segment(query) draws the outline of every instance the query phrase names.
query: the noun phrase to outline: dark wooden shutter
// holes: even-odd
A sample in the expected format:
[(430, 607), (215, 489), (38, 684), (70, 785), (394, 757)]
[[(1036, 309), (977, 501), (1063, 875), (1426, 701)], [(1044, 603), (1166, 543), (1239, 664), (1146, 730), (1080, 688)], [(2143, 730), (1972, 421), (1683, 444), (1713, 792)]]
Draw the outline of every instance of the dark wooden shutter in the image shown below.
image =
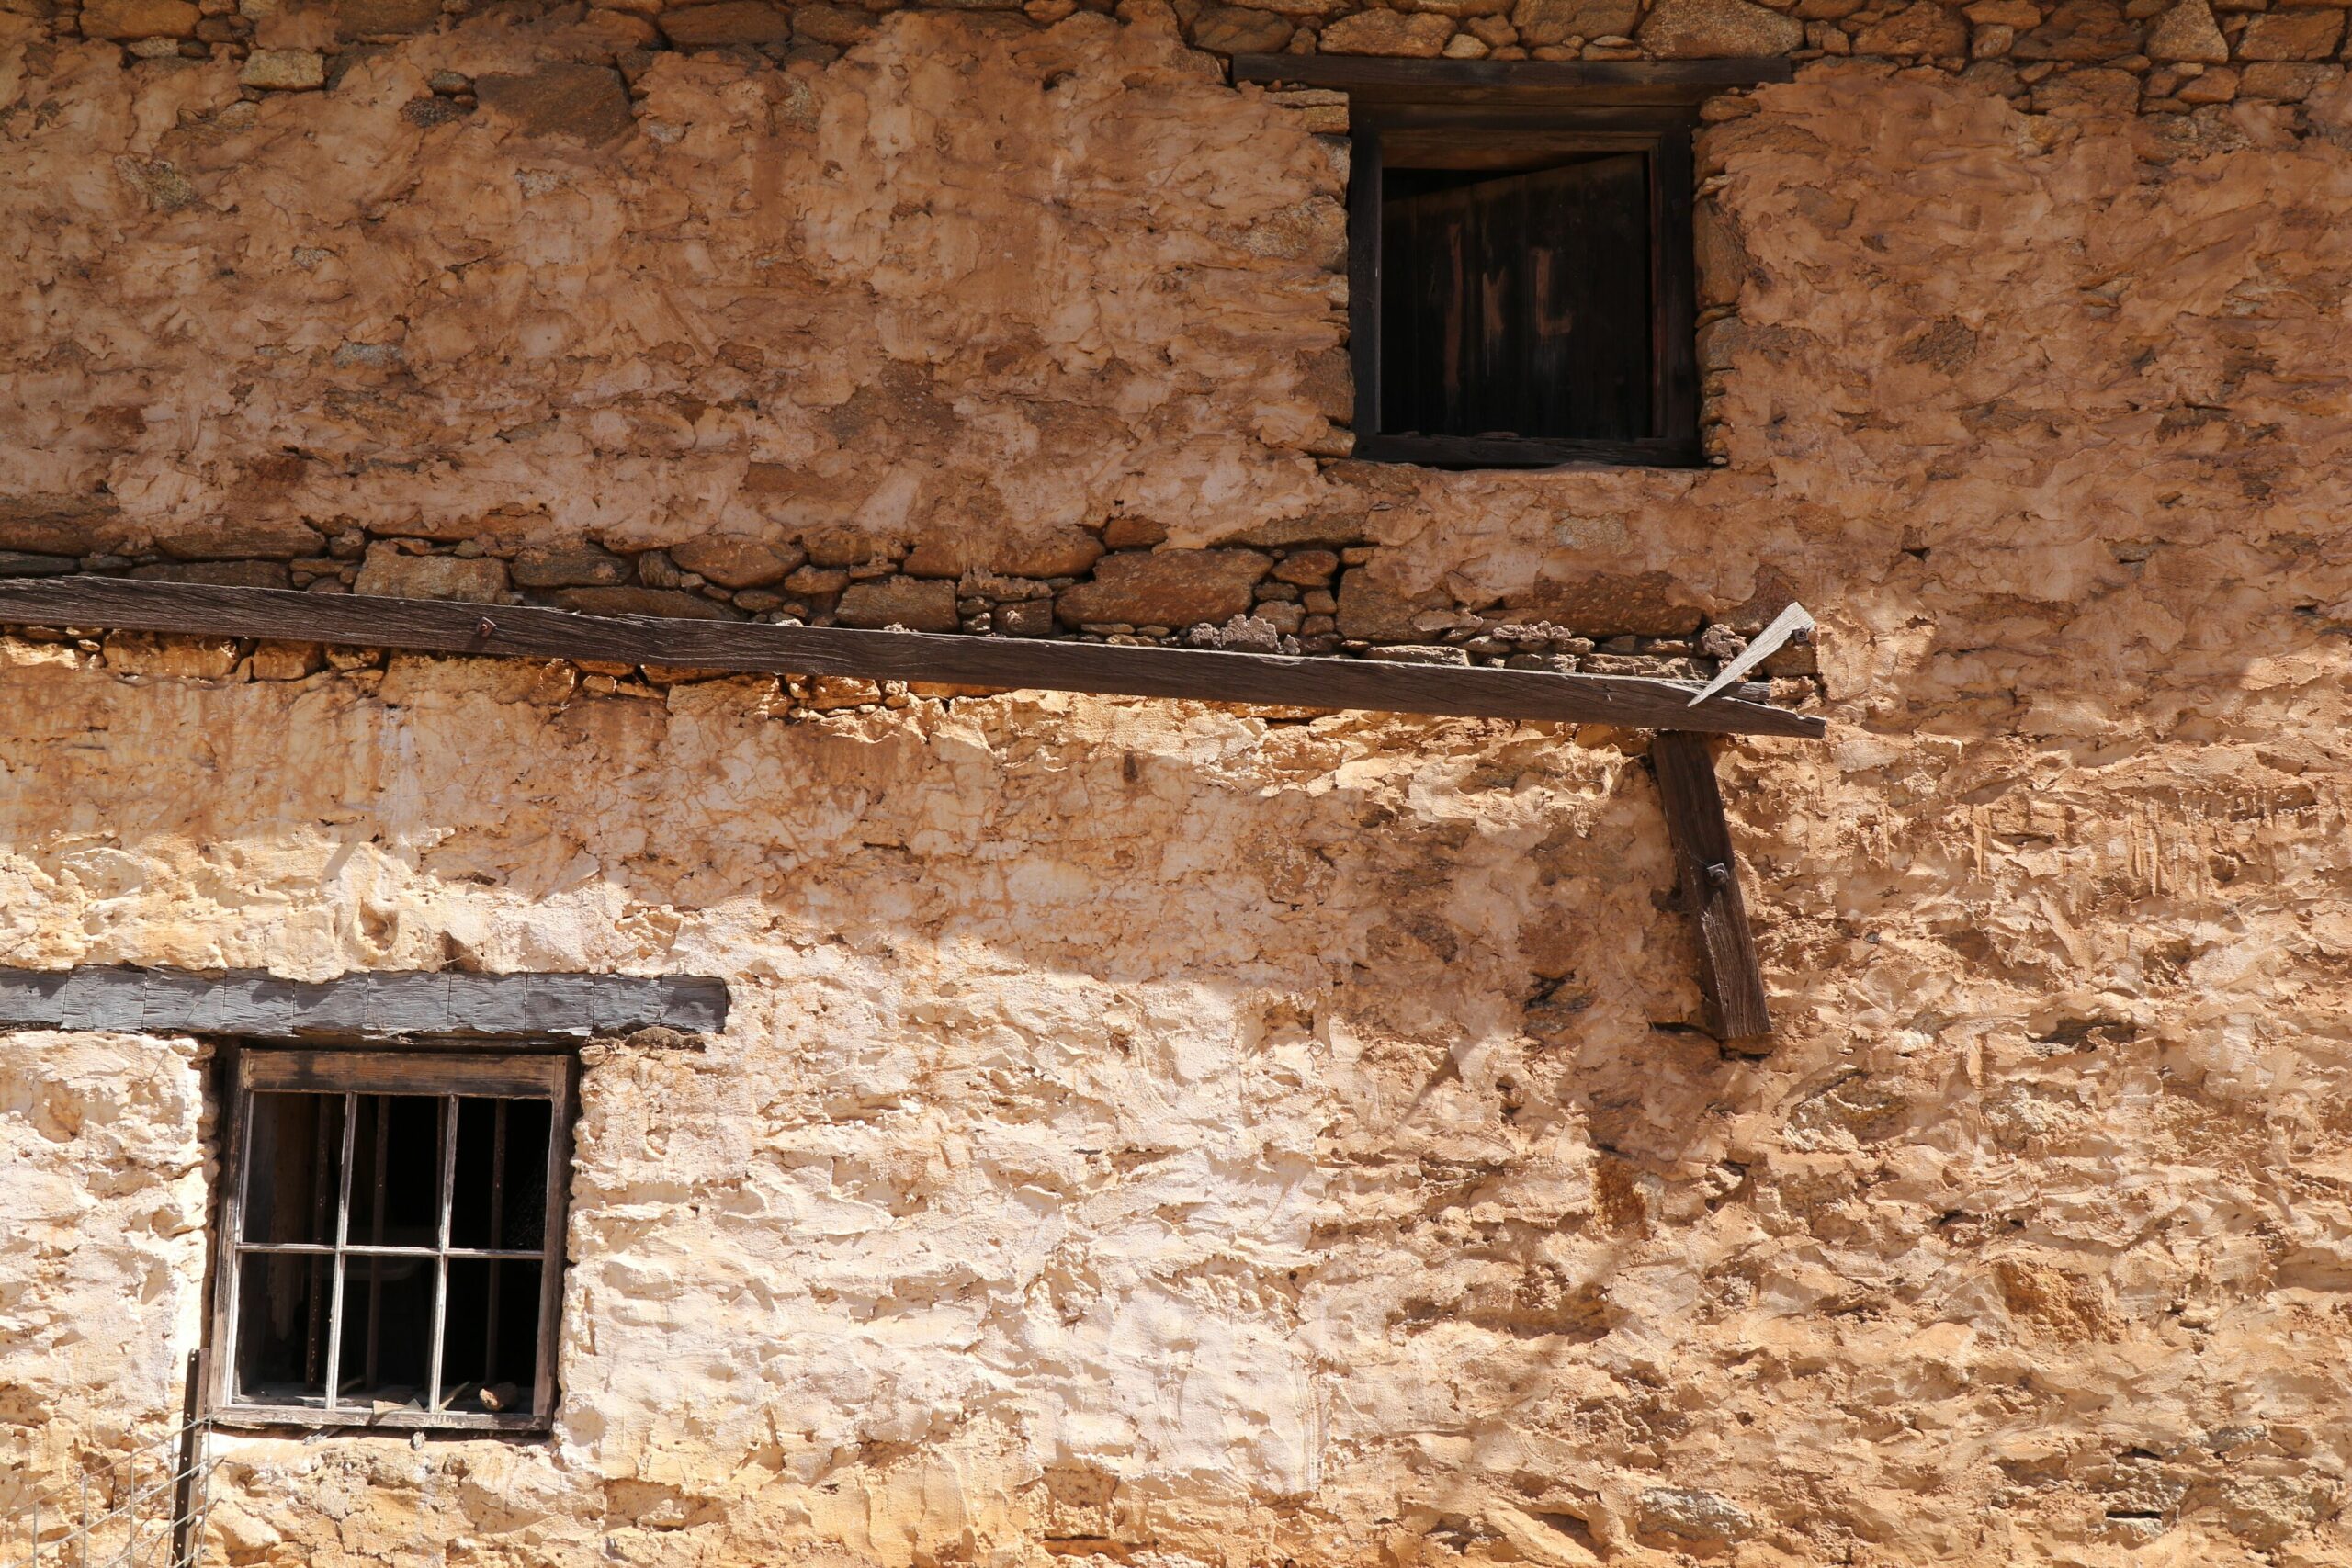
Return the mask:
[(1625, 152), (1531, 172), (1392, 171), (1384, 181), (1381, 421), (1385, 432), (1437, 435), (1636, 439), (1652, 435), (1651, 261), (1645, 157)]

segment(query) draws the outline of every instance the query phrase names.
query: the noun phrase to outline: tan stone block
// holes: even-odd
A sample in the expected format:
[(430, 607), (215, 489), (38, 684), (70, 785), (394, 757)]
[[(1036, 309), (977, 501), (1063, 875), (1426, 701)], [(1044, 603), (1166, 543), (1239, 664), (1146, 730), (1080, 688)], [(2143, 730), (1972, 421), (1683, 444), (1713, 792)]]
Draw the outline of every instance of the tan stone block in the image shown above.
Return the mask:
[(806, 552), (791, 543), (775, 544), (737, 537), (702, 536), (671, 546), (668, 554), (678, 566), (728, 589), (762, 587), (779, 581), (806, 560)]
[(289, 559), (322, 555), (327, 542), (318, 531), (297, 520), (229, 516), (208, 518), (203, 523), (159, 536), (155, 545), (165, 553), (180, 559)]
[(371, 546), (357, 575), (354, 592), (365, 595), (498, 604), (506, 601), (507, 577), (504, 562), (490, 558), (467, 558), (450, 555), (409, 555), (390, 544), (379, 542)]
[(641, 587), (591, 587), (560, 589), (554, 595), (560, 605), (585, 614), (612, 616), (638, 615), (666, 618), (733, 620), (741, 618), (730, 607), (696, 593), (681, 590)]
[(898, 625), (910, 631), (945, 633), (958, 630), (956, 585), (950, 581), (900, 576), (852, 584), (842, 592), (834, 615), (841, 625), (872, 630)]
[(2132, 73), (2111, 69), (2088, 69), (2048, 78), (2034, 87), (2032, 103), (2033, 112), (2081, 118), (2121, 118), (2135, 113), (2140, 96), (2140, 82)]
[(2041, 7), (2029, 0), (1979, 0), (1979, 4), (1965, 6), (1964, 14), (1970, 21), (1978, 25), (1998, 25), (2028, 29), (2040, 26), (2043, 18)]
[(225, 679), (235, 671), (240, 661), (239, 646), (234, 638), (202, 637), (138, 633), (115, 633), (105, 638), (104, 658), (107, 668), (125, 674), (215, 680)]
[(876, 20), (873, 15), (857, 6), (818, 2), (796, 6), (791, 13), (793, 34), (797, 39), (843, 47), (854, 45), (872, 33)]
[(603, 66), (577, 63), (549, 63), (524, 75), (493, 74), (478, 77), (474, 85), (481, 106), (532, 134), (574, 138), (592, 145), (628, 136), (636, 127), (627, 90), (618, 72)]
[(2254, 17), (2237, 40), (2236, 55), (2241, 61), (2324, 61), (2334, 51), (2344, 31), (2344, 14), (2329, 9), (2274, 12)]
[(1436, 58), (1453, 31), (1453, 22), (1442, 16), (1376, 10), (1348, 16), (1323, 28), (1318, 47), (1326, 53)]
[(676, 48), (693, 50), (743, 45), (781, 44), (793, 37), (792, 13), (786, 6), (765, 0), (714, 0), (710, 3), (664, 10), (658, 20), (662, 29)]
[(1669, 573), (1651, 572), (1634, 575), (1598, 573), (1586, 577), (1551, 581), (1507, 600), (1514, 620), (1550, 622), (1582, 636), (1595, 638), (1627, 635), (1651, 637), (1686, 636), (1697, 630), (1703, 619), (1702, 610), (1681, 599), (1681, 587)]
[(153, 37), (191, 38), (201, 17), (197, 6), (183, 0), (93, 0), (81, 12), (81, 29), (86, 38), (125, 39)]
[(518, 552), (509, 570), (514, 585), (528, 588), (618, 585), (628, 581), (630, 564), (625, 559), (593, 544), (532, 548)]
[(2194, 105), (2205, 105), (2229, 102), (2235, 96), (2239, 82), (2238, 73), (2233, 69), (2217, 68), (2209, 70), (2199, 76), (2185, 80), (2176, 91), (2175, 96), (2182, 102)]
[(2243, 73), (2241, 97), (2278, 102), (2301, 102), (2315, 96), (2343, 79), (2344, 68), (2331, 63), (2262, 62), (2249, 64)]
[(440, 0), (336, 0), (334, 10), (337, 36), (347, 40), (383, 36), (414, 34), (435, 30), (442, 15)]
[(300, 679), (324, 668), (323, 648), (316, 643), (264, 641), (255, 645), (252, 654), (251, 672), (253, 679), (266, 681), (286, 681)]
[(1530, 46), (1558, 44), (1570, 38), (1587, 39), (1630, 33), (1638, 21), (1639, 10), (1635, 0), (1519, 0), (1510, 15), (1520, 41)]
[(243, 85), (266, 89), (294, 91), (314, 89), (322, 85), (324, 79), (324, 57), (315, 51), (290, 49), (256, 49), (248, 55), (240, 71), (239, 81)]
[(1210, 6), (1204, 8), (1192, 23), (1191, 37), (1196, 47), (1221, 53), (1277, 52), (1287, 44), (1295, 29), (1292, 20), (1272, 12), (1246, 7)]
[(1853, 48), (1857, 53), (1897, 56), (1951, 57), (1967, 53), (1970, 42), (1968, 28), (1959, 17), (1936, 0), (1917, 0), (1912, 5), (1853, 36)]
[(2020, 35), (2011, 51), (2016, 58), (2030, 61), (2090, 62), (2112, 60), (2139, 51), (2145, 30), (2112, 0), (2064, 0), (2041, 24)]
[(2150, 30), (2145, 51), (2154, 59), (2162, 61), (2220, 63), (2228, 61), (2230, 51), (2207, 0), (2183, 0), (2163, 15)]
[(1748, 57), (1778, 56), (1800, 47), (1804, 39), (1801, 21), (1743, 0), (1661, 0), (1634, 35), (1642, 46), (1659, 58)]
[(1213, 549), (1154, 551), (1107, 555), (1096, 566), (1094, 579), (1063, 591), (1056, 600), (1056, 614), (1064, 625), (1120, 624), (1179, 628), (1203, 623), (1219, 623), (1250, 611), (1253, 586), (1266, 576), (1273, 563), (1269, 557), (1253, 550)]

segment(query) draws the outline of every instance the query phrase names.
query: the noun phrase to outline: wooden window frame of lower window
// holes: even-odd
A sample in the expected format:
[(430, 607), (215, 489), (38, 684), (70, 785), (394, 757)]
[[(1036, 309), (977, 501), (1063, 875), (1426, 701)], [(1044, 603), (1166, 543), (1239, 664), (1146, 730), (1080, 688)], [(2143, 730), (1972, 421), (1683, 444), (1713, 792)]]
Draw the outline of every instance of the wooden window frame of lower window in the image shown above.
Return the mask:
[[(237, 1044), (223, 1074), (223, 1190), (213, 1230), (215, 1260), (207, 1403), (209, 1418), (222, 1427), (442, 1431), (527, 1435), (550, 1429), (560, 1390), (555, 1377), (577, 1089), (577, 1058), (569, 1048), (489, 1053), (454, 1048), (397, 1052)], [(326, 1359), (326, 1403), (321, 1406), (238, 1399), (235, 1365), (243, 1260), (248, 1255), (323, 1256), (331, 1258), (329, 1322), (334, 1324), (347, 1248), (352, 1122), (346, 1103), (343, 1181), (336, 1201), (335, 1244), (324, 1249), (291, 1244), (245, 1245), (243, 1236), (251, 1161), (251, 1100), (255, 1092), (546, 1099), (550, 1102), (546, 1203), (541, 1241), (539, 1308), (529, 1410), (514, 1412), (440, 1411), (430, 1408), (438, 1388), (425, 1388), (426, 1409), (383, 1411), (334, 1405), (338, 1357), (332, 1338)], [(429, 1325), (436, 1376), (444, 1331), (447, 1259), (480, 1249), (452, 1249), (447, 1241), (454, 1191), (443, 1200), (435, 1320)], [(441, 1155), (446, 1183), (458, 1136), (454, 1122)]]
[[(1543, 468), (1568, 465), (1691, 468), (1703, 464), (1698, 424), (1692, 108), (1677, 106), (1612, 106), (1590, 108), (1418, 102), (1351, 105), (1349, 206), (1351, 357), (1354, 378), (1354, 457), (1360, 459), (1465, 468)], [(1395, 434), (1382, 431), (1383, 176), (1387, 168), (1476, 168), (1482, 156), (1521, 156), (1528, 152), (1635, 152), (1648, 164), (1651, 324), (1651, 426), (1658, 434), (1635, 440)]]

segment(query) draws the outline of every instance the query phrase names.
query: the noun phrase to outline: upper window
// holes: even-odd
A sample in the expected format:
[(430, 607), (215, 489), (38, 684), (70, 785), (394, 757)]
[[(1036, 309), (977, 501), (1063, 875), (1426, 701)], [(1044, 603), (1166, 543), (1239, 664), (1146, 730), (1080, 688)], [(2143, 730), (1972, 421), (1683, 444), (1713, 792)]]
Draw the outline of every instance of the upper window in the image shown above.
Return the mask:
[(1536, 466), (1577, 461), (1676, 465), (1699, 461), (1692, 294), (1691, 175), (1688, 118), (1676, 109), (1479, 110), (1430, 105), (1353, 108), (1351, 322), (1358, 457), (1464, 467)]
[(570, 1058), (562, 1056), (247, 1050), (239, 1055), (216, 1313), (214, 1410), (220, 1419), (323, 1426), (537, 1429), (550, 1423), (569, 1135)]
[[(1702, 462), (1696, 351), (1692, 133), (1702, 103), (1723, 91), (1791, 79), (1786, 59), (1742, 58), (1618, 62), (1471, 61), (1237, 54), (1231, 66), (1236, 82), (1344, 91), (1352, 151), (1349, 200), (1354, 455), (1363, 458), (1462, 468), (1596, 463), (1688, 466)], [(1329, 114), (1328, 98), (1318, 93), (1310, 113)]]

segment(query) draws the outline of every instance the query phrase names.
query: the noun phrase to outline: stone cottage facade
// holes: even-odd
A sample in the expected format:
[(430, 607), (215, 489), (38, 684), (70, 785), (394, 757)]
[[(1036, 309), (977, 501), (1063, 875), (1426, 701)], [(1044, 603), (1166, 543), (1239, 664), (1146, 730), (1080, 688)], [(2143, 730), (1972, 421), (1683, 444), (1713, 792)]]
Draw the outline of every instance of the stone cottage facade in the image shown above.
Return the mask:
[[(758, 0), (0, 0), (0, 574), (672, 619), (1703, 682), (1795, 600), (1821, 622), (1756, 677), (1826, 739), (1736, 738), (1716, 750), (1773, 1028), (1760, 1039), (1712, 1033), (1644, 728), (542, 659), (24, 621), (0, 633), (0, 968), (150, 976), (133, 1004), (25, 1016), (0, 1039), (0, 1518), (61, 1500), (182, 1410), (191, 1354), (220, 1395), (231, 1297), (283, 1330), (245, 1371), (304, 1393), (300, 1281), (386, 1226), (421, 1148), (413, 1243), (369, 1274), (368, 1355), (412, 1352), (386, 1290), (492, 1277), (486, 1329), (429, 1353), (474, 1422), (368, 1425), (432, 1402), (373, 1379), (346, 1423), (215, 1416), (207, 1564), (2343, 1564), (2352, 1312), (2345, 710), (2352, 496), (2352, 109), (2342, 7), (2273, 0), (1448, 0), (948, 4)], [(1689, 460), (1516, 467), (1374, 457), (1351, 359), (1351, 175), (1373, 91), (1402, 63), (1494, 93), (1686, 117), (1692, 407)], [(437, 977), (433, 1028), (351, 1003), (345, 1066), (303, 1066), (272, 1029), (378, 976)], [(481, 1148), (500, 1217), (443, 1213)], [(484, 1023), (521, 976), (582, 979)], [(447, 1063), (519, 1060), (490, 1089)]]

